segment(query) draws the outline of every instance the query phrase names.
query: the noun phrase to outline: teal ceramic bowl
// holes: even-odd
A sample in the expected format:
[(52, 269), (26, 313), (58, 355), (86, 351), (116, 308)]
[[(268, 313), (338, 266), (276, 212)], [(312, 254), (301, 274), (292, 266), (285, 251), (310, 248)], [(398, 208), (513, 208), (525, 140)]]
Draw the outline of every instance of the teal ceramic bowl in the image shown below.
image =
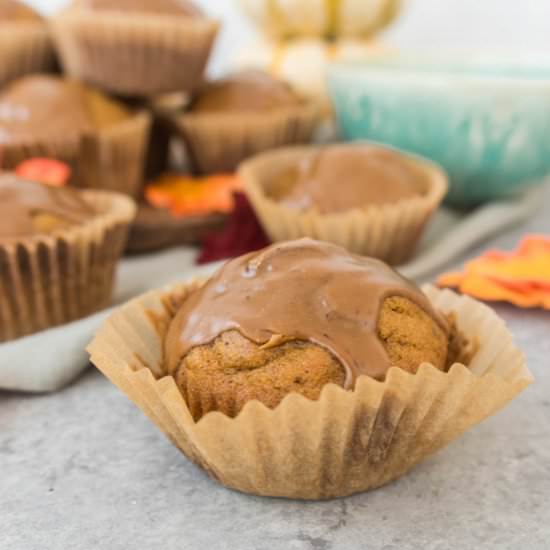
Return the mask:
[(515, 65), (482, 61), (454, 62), (394, 57), (353, 64), (331, 65), (328, 76), (330, 93), (344, 138), (351, 140), (365, 139), (378, 141), (431, 159), (443, 166), (450, 176), (450, 190), (446, 202), (456, 206), (468, 207), (518, 192), (527, 186), (539, 183), (550, 173), (550, 65)]

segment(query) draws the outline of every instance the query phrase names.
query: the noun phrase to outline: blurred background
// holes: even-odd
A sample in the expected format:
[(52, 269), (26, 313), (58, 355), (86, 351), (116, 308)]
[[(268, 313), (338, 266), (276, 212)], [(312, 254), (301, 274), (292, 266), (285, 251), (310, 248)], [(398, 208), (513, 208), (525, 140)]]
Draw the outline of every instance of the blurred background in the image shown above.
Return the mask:
[[(397, 46), (427, 49), (440, 48), (471, 50), (482, 48), (513, 53), (535, 51), (545, 51), (550, 53), (550, 1), (543, 0), (404, 0), (404, 13), (391, 28), (380, 36), (380, 40)], [(230, 0), (197, 0), (206, 10), (230, 23), (224, 26), (210, 66), (210, 73), (215, 74), (228, 71), (227, 59), (234, 59), (234, 52), (255, 41), (256, 31), (236, 7), (237, 2)], [(69, 0), (26, 0), (29, 4), (48, 14), (54, 13), (68, 4)]]

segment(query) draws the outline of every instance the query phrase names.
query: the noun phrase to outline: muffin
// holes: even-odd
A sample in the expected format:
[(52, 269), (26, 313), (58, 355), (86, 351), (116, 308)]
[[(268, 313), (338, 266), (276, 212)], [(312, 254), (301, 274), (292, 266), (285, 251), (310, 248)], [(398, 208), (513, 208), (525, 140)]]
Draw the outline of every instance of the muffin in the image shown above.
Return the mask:
[(375, 257), (396, 266), (410, 259), (427, 223), (440, 204), (448, 187), (446, 175), (441, 169), (428, 161), (381, 145), (360, 143), (287, 148), (265, 153), (243, 163), (239, 170), (249, 198), (260, 222), (273, 242), (304, 237), (319, 239), (343, 246), (356, 253)]
[(226, 486), (254, 494), (311, 499), (339, 497), (377, 487), (396, 478), (494, 412), (520, 392), (532, 379), (521, 353), (514, 345), (511, 335), (492, 310), (469, 298), (427, 287), (422, 291), (379, 261), (356, 256), (339, 247), (306, 239), (277, 245), (229, 262), (207, 282), (196, 280), (146, 294), (121, 307), (103, 326), (89, 347), (92, 362), (127, 394), (186, 456)]
[(200, 83), (218, 30), (218, 23), (208, 17), (189, 0), (76, 0), (70, 7), (54, 19), (52, 25), (54, 38), (65, 70), (70, 76), (81, 79), (109, 92), (127, 96), (141, 97), (173, 92), (191, 91)]
[(289, 393), (296, 392), (312, 399), (318, 398), (325, 384), (332, 383), (348, 389), (352, 389), (358, 376), (365, 375), (383, 381), (389, 366), (397, 366), (413, 374), (426, 361), (442, 371), (448, 367), (449, 324), (433, 307), (421, 291), (379, 260), (352, 255), (336, 245), (304, 239), (275, 245), (230, 261), (213, 277), (183, 303), (170, 326), (165, 344), (166, 370), (176, 381), (195, 420), (214, 409), (235, 417), (248, 401), (255, 399), (273, 408)]
[(135, 207), (132, 200), (120, 194), (101, 191), (84, 191), (53, 187), (18, 178), (8, 173), (2, 173), (0, 180), (0, 342), (17, 338), (84, 317), (107, 306), (111, 296), (115, 267), (124, 249), (128, 227), (135, 213)]
[(140, 195), (143, 180), (143, 167), (150, 122), (149, 115), (144, 113), (134, 113), (118, 102), (78, 82), (45, 75), (33, 75), (13, 82), (0, 95), (0, 146), (2, 150), (1, 165), (4, 169), (13, 169), (24, 160), (34, 157), (48, 157), (62, 160), (71, 166), (74, 177), (72, 183), (80, 187), (116, 190), (134, 196)]
[(53, 46), (50, 40), (46, 24), (39, 14), (23, 3), (15, 0), (0, 0), (0, 89), (10, 81), (31, 73), (46, 72), (54, 69), (55, 61)]
[(307, 103), (286, 84), (262, 72), (252, 71), (237, 73), (206, 84), (197, 90), (187, 112), (172, 117), (175, 129), (185, 142), (192, 167), (197, 173), (226, 172), (234, 171), (241, 161), (259, 152), (287, 144), (304, 143), (310, 140), (316, 123), (317, 111), (312, 105)]

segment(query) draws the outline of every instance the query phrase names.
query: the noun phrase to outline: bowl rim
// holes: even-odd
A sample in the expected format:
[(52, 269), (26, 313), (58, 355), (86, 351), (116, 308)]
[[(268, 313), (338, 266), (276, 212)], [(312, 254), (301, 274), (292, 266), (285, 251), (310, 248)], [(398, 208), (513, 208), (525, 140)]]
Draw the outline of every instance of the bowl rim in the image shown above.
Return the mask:
[(371, 52), (359, 59), (329, 63), (326, 72), (329, 83), (344, 77), (352, 76), (355, 78), (382, 81), (408, 80), (427, 84), (435, 84), (463, 82), (470, 84), (513, 85), (536, 89), (550, 87), (550, 54), (538, 52), (527, 52), (507, 54), (500, 52), (453, 52), (437, 53), (419, 50), (406, 52), (389, 51)]

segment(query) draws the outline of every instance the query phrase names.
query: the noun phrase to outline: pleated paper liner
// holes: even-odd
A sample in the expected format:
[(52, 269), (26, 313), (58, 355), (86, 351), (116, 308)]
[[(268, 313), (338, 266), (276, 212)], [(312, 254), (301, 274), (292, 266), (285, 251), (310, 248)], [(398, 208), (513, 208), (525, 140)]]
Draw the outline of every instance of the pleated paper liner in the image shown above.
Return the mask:
[(83, 191), (83, 196), (98, 212), (97, 216), (83, 224), (59, 231), (54, 234), (11, 239), (0, 244), (0, 342), (14, 339), (81, 318), (107, 307), (110, 303), (116, 265), (124, 250), (129, 225), (135, 213), (135, 206), (132, 200), (124, 195), (99, 191)]
[(55, 56), (53, 46), (49, 36), (48, 30), (45, 24), (34, 22), (17, 23), (9, 22), (4, 23), (0, 21), (0, 88), (11, 81), (28, 74), (43, 72), (51, 72), (55, 66)]
[(201, 281), (193, 281), (168, 290), (149, 293), (126, 304), (106, 322), (88, 348), (92, 362), (148, 416), (186, 456), (227, 487), (259, 495), (307, 499), (322, 499), (343, 496), (377, 487), (397, 478), (421, 461), (506, 404), (533, 380), (521, 352), (514, 346), (511, 334), (493, 311), (472, 299), (429, 287), (425, 289), (434, 305), (442, 312), (455, 312), (459, 329), (470, 339), (478, 339), (479, 348), (468, 367), (457, 363), (446, 374), (425, 363), (414, 376), (393, 366), (383, 383), (365, 376), (359, 378), (354, 391), (346, 391), (332, 384), (325, 387), (318, 401), (310, 401), (297, 394), (288, 395), (274, 411), (255, 401), (249, 402), (235, 419), (212, 411), (195, 423), (172, 377), (163, 375), (163, 341), (172, 313), (167, 304), (176, 296), (182, 299), (200, 285)]
[(172, 116), (175, 132), (180, 135), (186, 145), (191, 165), (196, 173), (230, 172), (235, 170), (242, 161), (260, 152), (290, 144), (301, 144), (310, 142), (318, 120), (318, 108), (313, 105), (306, 104), (295, 107), (286, 107), (260, 113), (190, 113)]
[(129, 96), (150, 96), (163, 93), (189, 91), (195, 88), (201, 81), (219, 26), (215, 20), (204, 18), (178, 17), (148, 14), (122, 14), (79, 11), (75, 9), (66, 11), (52, 20), (52, 31), (65, 71), (71, 76), (85, 81), (113, 93)]
[(269, 196), (270, 188), (276, 180), (277, 175), (317, 150), (319, 146), (307, 146), (280, 149), (262, 154), (242, 164), (239, 170), (249, 199), (262, 225), (273, 242), (309, 237), (340, 245), (355, 253), (379, 258), (393, 265), (399, 265), (411, 258), (427, 223), (442, 201), (448, 187), (447, 176), (439, 167), (423, 159), (409, 155), (404, 156), (423, 170), (429, 180), (429, 187), (426, 193), (391, 204), (367, 206), (341, 213), (325, 214), (312, 210), (301, 211), (287, 207)]
[(11, 170), (25, 160), (35, 157), (46, 157), (58, 159), (70, 165), (73, 171), (72, 183), (78, 187), (116, 191), (138, 198), (142, 191), (145, 158), (150, 126), (150, 114), (143, 112), (134, 114), (126, 120), (97, 130), (93, 133), (85, 135), (79, 140), (70, 138), (62, 141), (37, 141), (31, 135), (27, 140), (3, 144), (0, 153), (0, 166), (6, 170)]

